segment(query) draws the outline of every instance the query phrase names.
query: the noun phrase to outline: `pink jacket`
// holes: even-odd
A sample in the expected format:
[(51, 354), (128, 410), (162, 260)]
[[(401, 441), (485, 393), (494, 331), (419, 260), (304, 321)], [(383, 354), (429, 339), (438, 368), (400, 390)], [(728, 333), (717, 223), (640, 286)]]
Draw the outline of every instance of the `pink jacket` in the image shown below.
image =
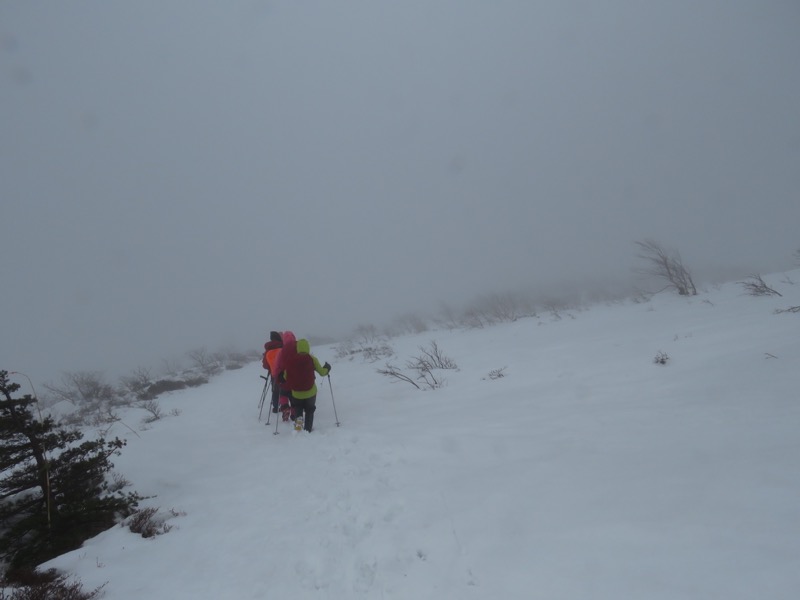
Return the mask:
[(282, 332), (283, 345), (275, 360), (275, 368), (272, 376), (279, 379), (280, 375), (285, 369), (287, 362), (296, 355), (296, 338), (293, 332), (289, 331)]

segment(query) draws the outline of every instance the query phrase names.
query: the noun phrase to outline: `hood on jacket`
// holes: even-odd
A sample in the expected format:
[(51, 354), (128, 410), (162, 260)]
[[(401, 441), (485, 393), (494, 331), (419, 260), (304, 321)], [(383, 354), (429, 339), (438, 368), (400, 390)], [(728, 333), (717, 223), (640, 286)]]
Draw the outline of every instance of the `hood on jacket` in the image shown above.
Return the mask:
[(296, 352), (299, 354), (308, 354), (310, 351), (310, 345), (307, 339), (301, 339), (296, 341)]

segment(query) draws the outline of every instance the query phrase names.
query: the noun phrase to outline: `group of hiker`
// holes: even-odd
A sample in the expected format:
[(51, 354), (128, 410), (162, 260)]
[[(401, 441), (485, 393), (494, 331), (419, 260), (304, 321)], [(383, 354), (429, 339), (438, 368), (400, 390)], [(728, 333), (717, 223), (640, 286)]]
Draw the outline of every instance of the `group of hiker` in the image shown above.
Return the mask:
[(276, 414), (281, 412), (283, 421), (294, 421), (298, 427), (301, 422), (303, 430), (312, 432), (317, 391), (315, 372), (324, 377), (330, 373), (331, 365), (327, 362), (321, 365), (319, 361), (310, 351), (310, 343), (305, 339), (296, 339), (294, 333), (290, 331), (279, 332), (271, 331), (269, 340), (264, 346), (265, 351), (262, 360), (262, 365), (268, 372), (272, 381), (271, 411)]

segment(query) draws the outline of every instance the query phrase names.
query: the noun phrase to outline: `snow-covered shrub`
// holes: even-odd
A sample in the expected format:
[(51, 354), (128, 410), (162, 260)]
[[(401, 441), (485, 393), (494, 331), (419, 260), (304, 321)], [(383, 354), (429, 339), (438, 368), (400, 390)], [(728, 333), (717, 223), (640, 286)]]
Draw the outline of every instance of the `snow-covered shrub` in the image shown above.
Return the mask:
[(94, 600), (102, 597), (104, 584), (92, 590), (84, 590), (81, 581), (66, 575), (60, 575), (54, 570), (50, 570), (43, 573), (30, 571), (23, 576), (17, 572), (14, 581), (0, 581), (0, 600)]
[(64, 402), (57, 410), (63, 417), (66, 422), (73, 424), (101, 424), (115, 420), (114, 408), (127, 403), (126, 394), (116, 389), (106, 381), (104, 375), (98, 371), (79, 371), (63, 373), (60, 383), (47, 383), (43, 385), (48, 392), (47, 402), (54, 406)]
[(202, 347), (191, 350), (187, 352), (187, 357), (191, 359), (194, 368), (203, 374), (210, 377), (219, 373), (223, 370), (223, 366), (220, 362), (220, 355), (209, 353), (206, 348)]
[(155, 382), (148, 387), (143, 399), (149, 400), (153, 399), (162, 394), (171, 391), (176, 391), (192, 387), (196, 387), (208, 383), (208, 378), (201, 376), (191, 376), (186, 378), (166, 379), (161, 379)]
[(508, 367), (501, 367), (503, 368), (495, 369), (493, 370), (488, 373), (488, 378), (491, 380), (495, 380), (501, 378), (505, 376), (504, 370)]
[(360, 355), (365, 362), (373, 363), (381, 359), (390, 357), (394, 355), (394, 350), (388, 342), (386, 336), (380, 334), (375, 326), (371, 325), (361, 325), (354, 331), (354, 336), (335, 347), (335, 357), (338, 359), (344, 359), (353, 360), (356, 356)]
[(142, 402), (137, 406), (150, 414), (143, 419), (143, 423), (149, 424), (159, 420), (164, 416), (157, 401), (153, 399), (154, 400), (147, 400)]
[(143, 538), (148, 538), (167, 533), (174, 527), (166, 522), (172, 517), (183, 516), (185, 513), (171, 509), (167, 514), (159, 513), (160, 509), (155, 507), (150, 507), (139, 510), (123, 522), (132, 532), (141, 534)]
[(120, 378), (120, 386), (122, 391), (140, 400), (146, 392), (147, 389), (153, 382), (150, 369), (143, 367), (139, 367), (128, 376), (124, 376)]
[(436, 389), (444, 385), (444, 380), (435, 372), (441, 370), (458, 370), (457, 365), (453, 360), (443, 354), (434, 340), (428, 348), (420, 347), (421, 354), (410, 359), (406, 363), (406, 367), (411, 370), (413, 374), (408, 374), (388, 362), (383, 369), (378, 369), (378, 373), (390, 377), (413, 384), (417, 389)]

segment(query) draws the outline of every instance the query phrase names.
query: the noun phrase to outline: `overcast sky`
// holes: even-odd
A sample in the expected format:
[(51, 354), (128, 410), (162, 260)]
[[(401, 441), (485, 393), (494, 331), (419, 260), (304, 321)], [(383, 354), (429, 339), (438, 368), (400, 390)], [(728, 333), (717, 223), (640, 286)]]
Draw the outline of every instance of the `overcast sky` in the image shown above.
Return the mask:
[(386, 323), (401, 313), (431, 311), (493, 292), (630, 277), (636, 262), (633, 241), (650, 237), (678, 250), (696, 273), (724, 269), (762, 272), (787, 268), (800, 242), (800, 5), (795, 0), (402, 0), (226, 0), (47, 1), (3, 0), (0, 4), (0, 273), (2, 277), (0, 369), (25, 371), (37, 382), (73, 369), (125, 373), (200, 346), (260, 348), (270, 329), (291, 329), (301, 336), (348, 332), (359, 323)]

